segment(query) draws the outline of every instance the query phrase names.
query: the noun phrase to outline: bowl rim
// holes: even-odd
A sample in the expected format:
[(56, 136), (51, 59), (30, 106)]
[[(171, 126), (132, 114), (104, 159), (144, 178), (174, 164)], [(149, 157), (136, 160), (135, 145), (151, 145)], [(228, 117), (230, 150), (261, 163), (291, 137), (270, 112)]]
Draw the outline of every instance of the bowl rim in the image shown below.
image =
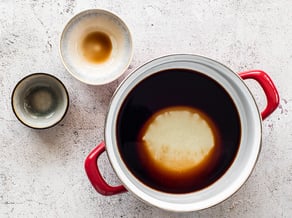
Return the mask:
[[(69, 108), (69, 100), (70, 100), (68, 92), (65, 86), (62, 81), (55, 76), (47, 73), (39, 72), (37, 73), (33, 73), (28, 75), (24, 77), (20, 80), (17, 83), (14, 87), (11, 96), (11, 104), (12, 110), (18, 120), (24, 125), (30, 128), (35, 129), (47, 129), (52, 127), (58, 124), (65, 116)], [(15, 93), (20, 84), (31, 77), (35, 76), (39, 76), (37, 75), (49, 77), (55, 80), (56, 80), (56, 82), (60, 84), (66, 96), (67, 104), (66, 102), (66, 107), (63, 114), (61, 118), (49, 126), (39, 127), (32, 126), (28, 124), (24, 121), (18, 116), (16, 110), (15, 112), (15, 108), (14, 101)]]
[[(61, 61), (66, 70), (76, 79), (86, 84), (91, 85), (103, 85), (112, 82), (117, 79), (124, 74), (127, 69), (129, 66), (133, 58), (134, 49), (132, 34), (128, 26), (118, 15), (111, 11), (106, 9), (96, 8), (94, 9), (89, 9), (81, 11), (80, 12), (76, 14), (68, 20), (62, 30), (61, 34), (59, 38), (59, 56), (61, 57)], [(130, 51), (129, 57), (127, 62), (123, 68), (122, 67), (119, 73), (118, 73), (110, 79), (109, 79), (104, 82), (93, 82), (83, 79), (83, 78), (76, 75), (72, 72), (64, 59), (63, 53), (62, 50), (62, 42), (64, 38), (64, 35), (66, 31), (73, 21), (82, 15), (87, 13), (102, 13), (107, 14), (118, 19), (123, 25), (126, 29), (127, 32), (129, 33)]]

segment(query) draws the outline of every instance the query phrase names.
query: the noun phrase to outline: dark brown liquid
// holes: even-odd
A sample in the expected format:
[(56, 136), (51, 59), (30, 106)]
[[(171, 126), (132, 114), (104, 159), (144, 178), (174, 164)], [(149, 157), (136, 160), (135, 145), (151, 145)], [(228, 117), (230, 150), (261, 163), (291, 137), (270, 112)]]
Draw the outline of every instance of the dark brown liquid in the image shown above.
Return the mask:
[(106, 61), (110, 56), (112, 49), (112, 43), (108, 35), (102, 32), (91, 32), (83, 39), (82, 44), (82, 51), (85, 58), (89, 61), (95, 63), (101, 63)]
[[(198, 72), (181, 69), (174, 69), (172, 70), (162, 71), (147, 78), (136, 86), (130, 93), (122, 106), (118, 119), (117, 132), (119, 149), (123, 159), (130, 171), (142, 182), (149, 187), (162, 191), (170, 193), (188, 193), (202, 189), (210, 185), (220, 178), (231, 165), (237, 153), (240, 140), (240, 122), (237, 110), (231, 98), (221, 85), (210, 78)], [(188, 171), (172, 173), (165, 171), (149, 158), (149, 154), (145, 149), (145, 144), (141, 138), (141, 133), (149, 123), (154, 114), (161, 110), (174, 107), (186, 107), (192, 110), (198, 110), (203, 112), (206, 119), (211, 121), (212, 125), (213, 133), (216, 139), (215, 145), (201, 162)]]

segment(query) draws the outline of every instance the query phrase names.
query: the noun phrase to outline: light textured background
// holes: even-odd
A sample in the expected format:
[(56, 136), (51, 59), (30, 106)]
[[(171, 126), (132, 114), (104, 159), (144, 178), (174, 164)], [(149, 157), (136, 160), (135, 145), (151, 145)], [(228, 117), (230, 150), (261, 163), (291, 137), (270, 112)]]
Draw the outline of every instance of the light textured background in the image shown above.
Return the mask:
[[(87, 0), (0, 0), (0, 217), (224, 217), (292, 217), (292, 115), (291, 111), (292, 97), (292, 0), (239, 0), (197, 0), (152, 1), (140, 0), (133, 1)], [(140, 65), (154, 58), (171, 53), (191, 53), (203, 55), (218, 60), (237, 72), (256, 68), (265, 70), (271, 76), (278, 87), (281, 98), (280, 106), (276, 112), (263, 122), (263, 144), (261, 154), (255, 169), (248, 181), (237, 193), (223, 203), (203, 211), (181, 214), (171, 213), (146, 205), (129, 193), (108, 197), (100, 196), (90, 185), (83, 168), (84, 159), (93, 147), (103, 139), (104, 119), (112, 94), (125, 75)], [(101, 8), (111, 10), (120, 16), (128, 25), (133, 35), (134, 43), (134, 56), (131, 65), (122, 78), (108, 85), (96, 87), (83, 84), (72, 77), (63, 67), (58, 52), (59, 36), (66, 22), (76, 13), (89, 8)], [(70, 108), (64, 120), (54, 128), (42, 131), (33, 130), (21, 125), (12, 112), (10, 98), (13, 87), (22, 77), (35, 72), (46, 72), (54, 75), (61, 79), (67, 87), (70, 95)], [(104, 176), (113, 184), (119, 183), (104, 154), (100, 160)], [(257, 100), (261, 109), (264, 104), (264, 96), (256, 83), (247, 81)]]

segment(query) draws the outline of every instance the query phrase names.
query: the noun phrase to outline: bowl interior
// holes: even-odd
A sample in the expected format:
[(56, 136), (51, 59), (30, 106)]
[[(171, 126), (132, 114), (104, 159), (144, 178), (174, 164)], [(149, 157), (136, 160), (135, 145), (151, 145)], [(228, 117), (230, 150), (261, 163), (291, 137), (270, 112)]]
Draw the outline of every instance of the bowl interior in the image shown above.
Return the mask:
[[(117, 16), (107, 11), (96, 9), (84, 11), (72, 18), (65, 27), (62, 34), (60, 42), (60, 51), (64, 65), (73, 76), (79, 80), (88, 84), (96, 85), (108, 83), (119, 77), (127, 68), (132, 58), (132, 41), (130, 32), (125, 23)], [(99, 63), (94, 63), (90, 62), (84, 58), (84, 54), (82, 50), (82, 43), (87, 34), (98, 32), (104, 34), (109, 38), (111, 45), (111, 53), (106, 61)]]
[(47, 74), (37, 73), (24, 78), (17, 84), (13, 92), (12, 97), (12, 104), (13, 110), (18, 119), (24, 124), (30, 127), (39, 129), (51, 127), (60, 121), (64, 116), (67, 110), (69, 102), (68, 99), (68, 94), (63, 84), (56, 78), (52, 76)]

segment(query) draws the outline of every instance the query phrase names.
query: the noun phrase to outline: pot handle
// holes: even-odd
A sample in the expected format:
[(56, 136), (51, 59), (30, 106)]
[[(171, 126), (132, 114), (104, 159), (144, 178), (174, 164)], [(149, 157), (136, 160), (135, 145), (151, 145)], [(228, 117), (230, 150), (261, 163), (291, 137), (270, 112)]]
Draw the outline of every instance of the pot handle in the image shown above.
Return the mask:
[(268, 75), (268, 74), (261, 70), (249, 70), (251, 71), (240, 72), (239, 74), (242, 79), (253, 79), (259, 83), (259, 84), (262, 88), (266, 96), (267, 102), (267, 104), (265, 108), (261, 113), (262, 119), (266, 118), (278, 107), (279, 103), (279, 95), (277, 90), (273, 82), (269, 76)]
[(110, 196), (108, 195), (113, 195), (121, 193), (127, 191), (124, 186), (120, 185), (121, 186), (110, 186), (103, 178), (99, 170), (98, 163), (97, 161), (99, 157), (105, 150), (105, 143), (101, 142), (99, 145), (94, 148), (86, 158), (84, 167), (88, 177), (91, 183), (96, 190), (98, 192), (103, 195)]

